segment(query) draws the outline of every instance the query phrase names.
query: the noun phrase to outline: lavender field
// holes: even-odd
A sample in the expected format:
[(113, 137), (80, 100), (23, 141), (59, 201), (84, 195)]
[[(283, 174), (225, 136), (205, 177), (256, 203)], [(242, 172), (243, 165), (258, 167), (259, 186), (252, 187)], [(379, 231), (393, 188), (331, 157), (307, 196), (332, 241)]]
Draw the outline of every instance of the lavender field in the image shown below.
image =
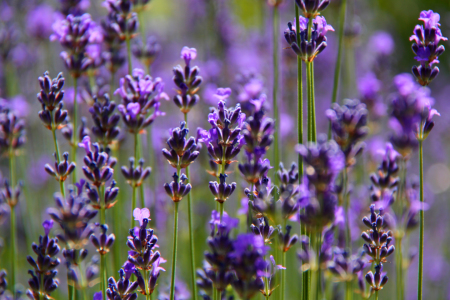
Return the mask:
[(34, 299), (101, 300), (239, 300), (360, 300), (450, 299), (450, 133), (450, 105), (450, 54), (445, 51), (450, 33), (450, 1), (439, 0), (0, 0), (0, 300)]

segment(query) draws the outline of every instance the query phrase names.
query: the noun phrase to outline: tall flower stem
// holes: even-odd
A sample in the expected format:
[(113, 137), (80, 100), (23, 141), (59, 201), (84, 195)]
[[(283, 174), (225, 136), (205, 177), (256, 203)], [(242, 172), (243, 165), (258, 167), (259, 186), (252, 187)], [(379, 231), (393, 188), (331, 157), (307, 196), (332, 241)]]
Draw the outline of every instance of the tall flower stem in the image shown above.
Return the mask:
[[(340, 11), (339, 20), (339, 27), (338, 46), (338, 50), (335, 68), (334, 75), (334, 79), (332, 97), (331, 103), (335, 103), (337, 100), (337, 95), (339, 87), (339, 80), (341, 71), (342, 59), (342, 54), (344, 30), (347, 4), (347, 0), (342, 0)], [(328, 136), (329, 140), (331, 137), (331, 124), (330, 126)]]
[[(249, 232), (251, 227), (252, 221), (252, 214), (250, 202), (248, 202), (247, 222), (247, 232)], [(250, 192), (251, 192), (252, 199), (248, 199), (250, 200), (253, 200), (254, 196), (254, 183), (252, 183)]]
[(149, 280), (148, 275), (148, 271), (144, 269), (143, 271), (144, 273), (145, 286), (145, 290), (146, 300), (149, 300), (150, 298), (150, 294), (148, 286)]
[(349, 208), (348, 187), (348, 171), (347, 167), (344, 167), (342, 175), (343, 175), (343, 192), (342, 197), (343, 195), (343, 200), (345, 216), (345, 225), (346, 231), (345, 235), (346, 239), (346, 247), (350, 252), (351, 254), (351, 237), (349, 219)]
[[(286, 280), (286, 276), (285, 271), (282, 271), (281, 274), (281, 300), (284, 300), (285, 298)], [(283, 248), (282, 253), (282, 266), (285, 267), (286, 267), (286, 253)], [(286, 226), (287, 220), (285, 219), (283, 219), (283, 230), (286, 230)]]
[[(106, 273), (106, 269), (105, 254), (101, 254), (100, 256), (101, 260), (100, 272), (101, 288), (102, 288), (103, 300), (107, 299), (106, 298), (106, 290), (107, 284)], [(106, 224), (105, 212), (104, 193), (104, 187), (103, 185), (97, 189), (100, 197), (100, 207), (101, 205), (100, 214), (100, 224)]]
[[(297, 110), (298, 108), (297, 115), (297, 120), (298, 144), (303, 144), (303, 81), (302, 66), (302, 62), (301, 58), (297, 55)], [(298, 6), (294, 1), (295, 10), (295, 14), (297, 38), (297, 43), (299, 44), (300, 39), (299, 16), (299, 10)], [(298, 159), (299, 173), (299, 184), (303, 173), (303, 161), (300, 154)]]
[(174, 222), (173, 243), (173, 250), (172, 263), (171, 272), (172, 270), (171, 277), (171, 285), (170, 296), (170, 300), (174, 300), (175, 286), (175, 275), (176, 269), (177, 249), (178, 228), (178, 208), (179, 202), (175, 202), (174, 211)]
[(136, 207), (136, 201), (137, 187), (133, 185), (132, 188), (132, 202), (131, 219), (131, 223), (130, 228), (134, 228), (133, 224), (134, 226), (133, 212)]
[(129, 34), (127, 34), (126, 39), (127, 56), (128, 62), (128, 72), (130, 76), (132, 73), (132, 63), (131, 46), (131, 39)]
[(278, 6), (274, 6), (273, 9), (273, 96), (273, 113), (275, 122), (274, 143), (273, 147), (274, 147), (273, 157), (274, 166), (278, 167), (280, 161), (279, 148), (279, 142), (280, 124), (278, 106), (279, 104), (277, 100), (278, 93), (279, 75), (279, 49), (278, 45), (279, 41), (279, 10)]
[(307, 96), (308, 102), (308, 108), (307, 129), (307, 138), (308, 142), (313, 141), (313, 128), (312, 124), (313, 122), (313, 118), (312, 113), (313, 115), (312, 106), (312, 92), (311, 77), (311, 73), (312, 63), (310, 62), (306, 62), (306, 66), (307, 84), (308, 98)]
[(395, 251), (396, 253), (396, 281), (397, 299), (399, 300), (403, 300), (403, 267), (402, 246), (402, 236), (398, 236), (396, 239)]
[(312, 123), (312, 139), (315, 143), (317, 140), (317, 132), (316, 119), (315, 100), (315, 92), (314, 73), (314, 62), (311, 62), (310, 74), (311, 94), (311, 103)]
[[(422, 300), (423, 276), (423, 257), (424, 235), (424, 212), (422, 208), (419, 212), (419, 219), (420, 217), (419, 226), (420, 241), (419, 244), (419, 253), (418, 286), (418, 295), (417, 299)], [(422, 204), (424, 200), (423, 193), (423, 133), (421, 129), (419, 140), (419, 163), (420, 169), (419, 173), (420, 179), (420, 201)], [(423, 128), (423, 126), (420, 127)]]
[[(71, 160), (76, 163), (76, 157), (77, 143), (77, 127), (78, 109), (77, 96), (78, 78), (74, 76), (74, 88), (73, 109), (73, 121), (72, 119), (73, 124), (72, 141), (72, 145)], [(75, 170), (72, 174), (72, 178), (73, 182), (71, 183), (75, 184), (77, 181), (77, 177), (76, 172)]]
[[(188, 215), (189, 231), (190, 252), (191, 266), (191, 280), (193, 295), (193, 299), (196, 300), (197, 298), (196, 270), (195, 267), (195, 241), (194, 236), (193, 213), (193, 201), (191, 197), (192, 190), (191, 192), (187, 194)], [(184, 119), (186, 128), (188, 128), (188, 117), (187, 113), (184, 113)], [(189, 166), (187, 166), (185, 170), (186, 170), (186, 175), (188, 178), (188, 182), (190, 182), (190, 175)], [(223, 208), (223, 204), (221, 207), (221, 218), (222, 220)]]
[[(113, 249), (114, 269), (115, 270), (119, 269), (121, 265), (121, 246), (120, 248), (121, 242), (121, 231), (122, 226), (121, 207), (123, 205), (119, 205), (124, 202), (122, 197), (120, 196), (124, 193), (119, 193), (119, 202), (122, 202), (118, 204), (117, 204), (112, 208), (113, 210), (113, 214), (114, 222), (113, 222), (115, 234), (116, 234), (116, 241), (113, 245)], [(113, 156), (119, 158), (117, 149), (113, 149)]]
[[(11, 283), (13, 294), (15, 297), (16, 289), (15, 291), (16, 269), (16, 224), (15, 207), (17, 199), (13, 199), (14, 204), (10, 206), (11, 211), (10, 214), (10, 225), (11, 259)], [(16, 176), (15, 172), (16, 164), (14, 149), (11, 145), (9, 148), (9, 156), (10, 178), (10, 185), (13, 190), (15, 188)]]
[[(58, 166), (61, 161), (61, 159), (60, 152), (56, 136), (56, 129), (54, 125), (53, 123), (52, 126), (52, 130), (51, 128), (54, 145), (55, 149), (56, 157), (58, 164)], [(65, 194), (64, 181), (59, 181), (61, 194), (65, 199)], [(53, 119), (53, 111), (52, 113), (52, 121)]]

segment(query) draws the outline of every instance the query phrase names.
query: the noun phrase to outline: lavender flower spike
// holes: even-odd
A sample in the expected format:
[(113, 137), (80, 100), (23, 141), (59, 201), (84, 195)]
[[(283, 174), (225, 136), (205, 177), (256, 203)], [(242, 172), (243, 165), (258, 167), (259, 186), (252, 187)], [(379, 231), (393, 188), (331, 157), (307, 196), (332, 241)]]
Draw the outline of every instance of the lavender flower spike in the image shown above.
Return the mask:
[(439, 72), (439, 68), (432, 65), (439, 63), (438, 57), (445, 51), (444, 45), (439, 45), (440, 41), (447, 41), (447, 38), (443, 36), (439, 25), (440, 15), (430, 10), (428, 11), (421, 11), (419, 20), (424, 22), (424, 25), (415, 25), (414, 34), (410, 37), (410, 41), (413, 41), (412, 49), (415, 55), (415, 59), (420, 63), (420, 66), (413, 66), (412, 71), (418, 82), (423, 86), (428, 85), (431, 81), (435, 79)]

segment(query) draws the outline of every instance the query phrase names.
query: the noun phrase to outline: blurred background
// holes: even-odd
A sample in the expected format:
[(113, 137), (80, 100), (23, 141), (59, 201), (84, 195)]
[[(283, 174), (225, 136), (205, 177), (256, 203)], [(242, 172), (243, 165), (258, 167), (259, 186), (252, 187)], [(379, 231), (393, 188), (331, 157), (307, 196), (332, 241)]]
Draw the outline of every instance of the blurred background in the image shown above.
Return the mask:
[[(252, 80), (258, 80), (258, 88), (268, 95), (272, 94), (272, 8), (264, 0), (151, 0), (149, 8), (142, 16), (142, 28), (146, 36), (153, 36), (162, 49), (151, 67), (151, 75), (164, 80), (166, 93), (171, 97), (175, 94), (171, 68), (182, 63), (180, 52), (183, 46), (194, 47), (199, 52), (195, 62), (200, 68), (204, 82), (200, 90), (201, 102), (190, 114), (190, 133), (195, 136), (197, 127), (208, 128), (209, 107), (217, 105), (213, 95), (218, 87), (232, 87), (231, 104), (238, 102), (247, 83)], [(36, 98), (39, 87), (37, 79), (48, 69), (52, 77), (66, 71), (59, 53), (64, 49), (56, 42), (50, 42), (53, 22), (58, 19), (62, 1), (14, 0), (2, 0), (0, 6), (0, 97), (27, 122), (27, 142), (18, 159), (18, 178), (23, 180), (24, 191), (19, 203), (19, 262), (18, 282), (26, 288), (28, 266), (25, 257), (32, 252), (29, 246), (42, 232), (40, 225), (48, 216), (46, 209), (54, 205), (53, 195), (58, 189), (58, 183), (43, 171), (44, 163), (53, 163), (53, 144), (50, 133), (43, 126), (38, 117), (40, 106)], [(388, 122), (390, 96), (393, 90), (393, 76), (402, 73), (409, 73), (415, 63), (409, 40), (421, 11), (430, 9), (441, 14), (442, 34), (450, 37), (450, 0), (349, 0), (345, 30), (343, 62), (338, 100), (365, 97), (365, 81), (376, 77), (376, 106), (370, 124), (370, 134), (366, 141), (366, 150), (360, 160), (365, 166), (358, 166), (351, 193), (355, 226), (369, 206), (369, 174), (375, 170), (379, 161), (378, 150), (383, 148), (392, 133)], [(424, 299), (450, 299), (450, 232), (450, 203), (449, 199), (450, 177), (449, 161), (450, 139), (449, 97), (450, 93), (450, 53), (444, 53), (440, 58), (440, 75), (430, 86), (436, 109), (441, 113), (441, 117), (435, 119), (435, 128), (425, 143), (425, 198), (430, 206), (425, 215), (425, 283)], [(183, 116), (171, 101), (162, 103), (161, 110), (166, 112), (166, 116), (159, 118), (151, 127), (152, 146), (144, 142), (145, 159), (153, 163), (153, 171), (144, 193), (146, 204), (151, 210), (152, 226), (156, 230), (162, 255), (167, 258), (171, 256), (172, 203), (162, 189), (162, 184), (171, 181), (172, 170), (160, 154), (171, 128), (178, 126)], [(281, 63), (279, 105), (281, 116), (281, 128), (282, 160), (287, 166), (297, 158), (293, 149), (296, 143), (296, 58), (283, 37), (287, 22), (294, 20), (294, 0), (285, 0), (280, 7), (279, 42)], [(337, 32), (328, 32), (328, 46), (315, 61), (316, 96), (318, 132), (326, 133), (329, 125), (324, 111), (330, 106), (337, 49), (339, 1), (332, 0), (330, 6), (323, 14)], [(208, 222), (215, 205), (207, 185), (212, 178), (205, 171), (208, 167), (207, 149), (203, 149), (199, 160), (191, 168), (195, 216), (196, 260), (200, 268), (209, 232)], [(119, 208), (125, 210), (124, 219), (128, 220), (130, 206), (131, 188), (125, 184), (118, 167), (127, 164), (133, 147), (131, 136), (125, 135), (121, 141), (121, 149), (115, 177), (119, 182), (121, 192)], [(188, 241), (186, 203), (180, 205), (181, 214), (178, 283), (180, 290), (189, 280), (189, 270)], [(83, 77), (78, 92), (78, 104), (89, 129), (93, 124), (88, 110), (93, 101), (88, 78)], [(9, 227), (6, 214), (0, 218), (3, 249), (0, 258), (0, 268), (9, 268), (8, 252)], [(226, 211), (235, 216), (240, 207), (244, 187), (238, 171), (229, 176), (238, 183), (239, 190), (226, 204)], [(417, 258), (412, 260), (406, 283), (407, 299), (415, 299), (417, 278)], [(100, 0), (92, 0), (87, 11), (100, 24), (108, 12)], [(289, 268), (287, 300), (297, 293), (299, 276), (295, 268)], [(65, 89), (65, 108), (72, 110), (73, 82), (67, 73)], [(417, 152), (410, 158), (409, 177), (412, 181), (418, 173)], [(171, 271), (161, 275), (158, 289), (161, 294), (167, 290)], [(409, 249), (413, 256), (418, 245), (418, 228), (411, 236)], [(126, 220), (119, 232), (115, 232), (119, 243), (124, 243), (128, 230)], [(390, 299), (389, 295), (394, 293), (394, 279), (383, 290), (383, 299)], [(127, 73), (126, 64), (117, 72), (114, 90), (118, 87), (118, 80)], [(288, 254), (288, 265), (299, 265), (294, 250)], [(8, 177), (8, 162), (6, 158), (0, 161), (2, 173)], [(64, 150), (70, 150), (67, 142), (59, 135), (60, 146)], [(55, 299), (65, 299), (63, 283)], [(133, 67), (147, 68), (133, 56)], [(270, 116), (272, 99), (268, 96), (267, 109)], [(355, 231), (354, 244), (359, 243), (359, 233)], [(61, 281), (64, 282), (64, 268), (61, 268)], [(391, 272), (395, 267), (388, 264), (386, 268)], [(124, 262), (126, 248), (122, 247)], [(241, 223), (245, 223), (245, 216), (241, 216)], [(78, 162), (83, 153), (78, 151)], [(115, 223), (108, 214), (110, 224)], [(92, 255), (95, 249), (88, 248)]]

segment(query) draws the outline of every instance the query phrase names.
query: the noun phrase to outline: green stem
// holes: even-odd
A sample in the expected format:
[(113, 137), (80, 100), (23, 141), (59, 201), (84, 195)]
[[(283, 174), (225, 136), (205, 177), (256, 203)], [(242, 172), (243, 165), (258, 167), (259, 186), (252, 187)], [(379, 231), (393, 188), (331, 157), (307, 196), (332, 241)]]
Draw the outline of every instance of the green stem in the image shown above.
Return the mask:
[[(61, 159), (60, 152), (56, 136), (56, 130), (54, 127), (54, 125), (52, 125), (52, 133), (55, 149), (56, 157), (58, 164), (60, 163)], [(59, 181), (61, 194), (65, 199), (65, 194), (64, 181)], [(53, 118), (53, 112), (52, 114), (52, 120)]]
[(352, 300), (353, 294), (352, 283), (351, 279), (350, 281), (346, 281), (346, 287), (345, 296), (345, 300)]
[[(303, 81), (302, 66), (302, 62), (301, 58), (297, 55), (297, 107), (298, 111), (297, 114), (297, 118), (298, 144), (303, 144)], [(295, 14), (297, 38), (297, 43), (299, 44), (300, 39), (299, 16), (299, 10), (298, 6), (294, 1), (295, 10)], [(298, 156), (299, 176), (299, 185), (303, 174), (303, 161), (300, 155)]]
[[(335, 103), (337, 100), (337, 95), (339, 87), (339, 83), (342, 61), (342, 55), (343, 41), (346, 12), (347, 0), (342, 0), (340, 11), (339, 22), (339, 29), (338, 46), (338, 50), (335, 68), (334, 75), (334, 79), (332, 97), (332, 103)], [(328, 134), (328, 138), (331, 139), (331, 125), (330, 125)]]
[(147, 270), (144, 269), (143, 271), (144, 275), (145, 285), (145, 290), (146, 300), (149, 300), (150, 298), (150, 296), (148, 284), (149, 281), (148, 274)]
[[(76, 151), (78, 146), (77, 137), (78, 133), (77, 131), (78, 105), (77, 100), (77, 96), (78, 78), (74, 77), (74, 89), (73, 110), (73, 122), (72, 143), (72, 147), (71, 158), (72, 162), (76, 163)], [(74, 185), (77, 181), (76, 169), (72, 174), (72, 182)]]
[(322, 295), (322, 275), (319, 258), (322, 242), (322, 235), (320, 231), (318, 234), (317, 232), (317, 240), (316, 245), (317, 249), (316, 250), (317, 262), (316, 281), (316, 298), (314, 299), (321, 299)]
[(397, 299), (399, 300), (403, 300), (403, 285), (402, 280), (403, 274), (403, 269), (402, 262), (403, 264), (402, 249), (402, 238), (403, 237), (399, 236), (396, 239), (396, 246), (395, 250), (396, 254), (396, 281)]
[(312, 141), (312, 115), (311, 102), (312, 104), (311, 97), (311, 89), (310, 74), (311, 64), (310, 62), (306, 62), (306, 66), (307, 84), (307, 115), (308, 113), (307, 122), (307, 138), (308, 142)]
[[(418, 282), (418, 300), (422, 300), (423, 273), (423, 257), (424, 235), (424, 212), (422, 208), (419, 212), (420, 221), (420, 230), (419, 234), (420, 234), (419, 257)], [(422, 137), (424, 132), (420, 132), (419, 145), (419, 155), (420, 177), (420, 202), (424, 203), (423, 188), (423, 141)]]
[(346, 240), (346, 247), (350, 252), (351, 254), (351, 235), (349, 217), (349, 207), (348, 186), (348, 171), (347, 167), (344, 167), (343, 174), (343, 195), (342, 193), (343, 198), (345, 215), (345, 222), (346, 234), (345, 232)]
[[(13, 198), (12, 201), (13, 203), (10, 204), (10, 222), (11, 256), (11, 284), (13, 295), (14, 297), (16, 294), (15, 286), (16, 280), (16, 261), (17, 263), (16, 254), (16, 215), (15, 208), (18, 199)], [(10, 179), (10, 185), (11, 189), (15, 189), (16, 179), (15, 168), (16, 170), (16, 163), (14, 150), (11, 145), (9, 148), (9, 157)]]
[[(116, 241), (113, 245), (113, 250), (114, 270), (118, 270), (120, 268), (121, 264), (121, 251), (122, 247), (119, 247), (122, 245), (121, 232), (122, 225), (121, 208), (121, 204), (123, 203), (122, 199), (123, 200), (121, 196), (123, 193), (119, 193), (118, 200), (119, 204), (118, 202), (113, 208), (112, 206), (113, 211), (113, 215), (114, 221), (113, 223), (115, 235), (116, 237)], [(117, 150), (113, 150), (113, 156), (118, 158), (118, 155)]]
[(68, 292), (69, 298), (70, 300), (74, 300), (75, 298), (75, 289), (73, 285), (73, 282), (70, 282), (69, 278), (66, 278), (69, 280), (67, 281), (68, 287)]
[[(249, 232), (252, 224), (252, 212), (250, 202), (248, 204), (247, 222), (247, 232)], [(253, 200), (254, 196), (253, 189), (254, 191), (254, 183), (252, 183), (251, 186), (251, 196), (253, 198), (248, 200)]]
[[(273, 151), (274, 158), (273, 162), (275, 167), (277, 168), (279, 164), (280, 160), (279, 151), (279, 141), (280, 123), (277, 98), (278, 94), (279, 74), (279, 49), (278, 45), (279, 41), (279, 34), (278, 36), (279, 28), (279, 9), (276, 5), (273, 8), (273, 114), (275, 122), (274, 143), (274, 153)], [(276, 185), (278, 181), (277, 177), (276, 177), (275, 183)]]
[(131, 46), (130, 38), (129, 34), (127, 34), (126, 39), (127, 54), (128, 60), (128, 72), (130, 76), (132, 73), (132, 63)]
[(379, 299), (378, 295), (379, 291), (377, 291), (379, 290), (375, 291), (375, 300), (378, 300)]
[(311, 79), (311, 98), (312, 122), (312, 139), (315, 143), (317, 140), (317, 132), (316, 119), (315, 100), (315, 92), (314, 73), (314, 62), (311, 62), (311, 66), (310, 70), (311, 74), (310, 73)]
[(171, 279), (171, 283), (170, 300), (174, 300), (175, 286), (175, 273), (176, 269), (177, 249), (178, 228), (178, 208), (179, 202), (175, 202), (174, 213), (174, 222), (173, 243), (173, 249), (172, 264), (171, 271), (172, 269)]
[(100, 255), (100, 272), (101, 272), (100, 276), (101, 284), (101, 288), (103, 296), (103, 300), (107, 299), (106, 298), (106, 289), (105, 285), (106, 283), (104, 278), (105, 278), (106, 275), (105, 268), (106, 270), (105, 255)]
[[(285, 298), (286, 280), (286, 274), (285, 270), (282, 270), (281, 273), (281, 300), (284, 300)], [(283, 248), (282, 253), (282, 266), (285, 267), (286, 267), (286, 253)], [(286, 225), (287, 221), (285, 218), (283, 221), (283, 225), (282, 229), (285, 230), (286, 230)]]
[(132, 189), (132, 202), (131, 219), (131, 223), (130, 228), (134, 228), (134, 221), (133, 212), (136, 207), (136, 199), (137, 189), (133, 184)]
[[(195, 241), (194, 236), (193, 213), (193, 200), (191, 196), (192, 190), (187, 195), (188, 212), (189, 234), (190, 250), (191, 272), (191, 280), (193, 295), (193, 299), (196, 300), (197, 298), (196, 270), (195, 267)], [(188, 182), (190, 182), (190, 175), (189, 166), (185, 167), (187, 179), (188, 177)], [(186, 128), (188, 128), (188, 117), (186, 112), (184, 118)], [(223, 170), (225, 173), (225, 169), (223, 166)], [(222, 208), (223, 211), (223, 205)]]

